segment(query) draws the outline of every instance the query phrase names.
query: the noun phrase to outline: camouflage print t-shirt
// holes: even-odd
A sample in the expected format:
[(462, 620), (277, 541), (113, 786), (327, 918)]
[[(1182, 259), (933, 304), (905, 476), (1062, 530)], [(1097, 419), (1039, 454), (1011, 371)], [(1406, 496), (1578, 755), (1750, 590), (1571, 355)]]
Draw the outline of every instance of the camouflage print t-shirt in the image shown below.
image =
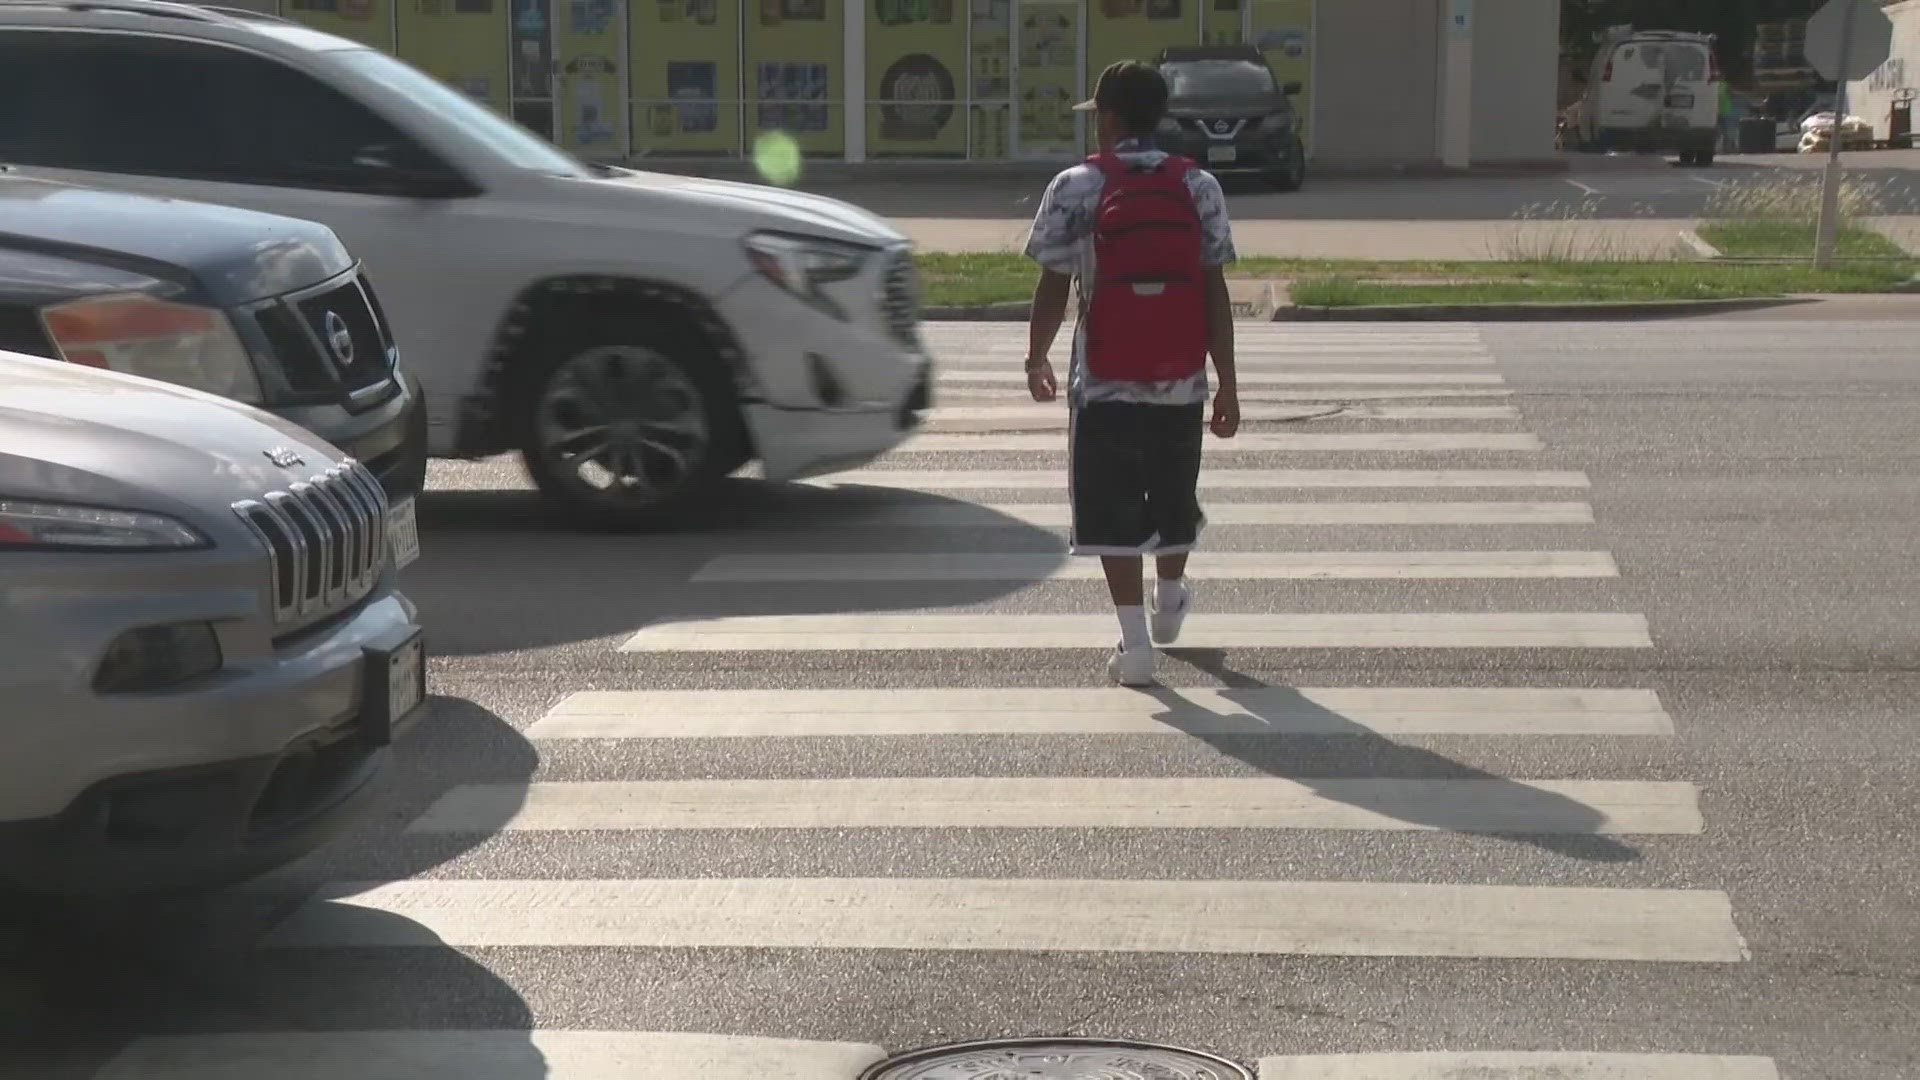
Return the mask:
[[(1092, 221), (1105, 180), (1100, 170), (1084, 162), (1060, 173), (1048, 187), (1037, 213), (1024, 254), (1047, 269), (1072, 276), (1079, 284), (1080, 310), (1075, 329), (1068, 383), (1068, 401), (1073, 405), (1107, 401), (1149, 404), (1188, 405), (1206, 401), (1209, 385), (1205, 368), (1190, 378), (1149, 383), (1098, 379), (1086, 369), (1084, 330), (1089, 291), (1086, 283), (1094, 281), (1094, 246), (1091, 239)], [(1197, 207), (1203, 236), (1202, 261), (1207, 266), (1225, 266), (1236, 258), (1223, 191), (1214, 175), (1194, 167), (1184, 177)], [(1138, 143), (1121, 143), (1114, 151), (1125, 160), (1149, 165), (1165, 158), (1167, 154)]]

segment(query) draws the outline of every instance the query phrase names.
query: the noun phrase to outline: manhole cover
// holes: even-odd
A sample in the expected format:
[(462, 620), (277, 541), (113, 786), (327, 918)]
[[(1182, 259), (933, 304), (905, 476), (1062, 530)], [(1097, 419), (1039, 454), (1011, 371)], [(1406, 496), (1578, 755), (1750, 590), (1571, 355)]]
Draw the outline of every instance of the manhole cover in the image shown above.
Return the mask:
[(1253, 1080), (1251, 1072), (1223, 1059), (1196, 1051), (1139, 1042), (1072, 1038), (1033, 1038), (972, 1042), (922, 1049), (899, 1055), (868, 1068), (859, 1080)]

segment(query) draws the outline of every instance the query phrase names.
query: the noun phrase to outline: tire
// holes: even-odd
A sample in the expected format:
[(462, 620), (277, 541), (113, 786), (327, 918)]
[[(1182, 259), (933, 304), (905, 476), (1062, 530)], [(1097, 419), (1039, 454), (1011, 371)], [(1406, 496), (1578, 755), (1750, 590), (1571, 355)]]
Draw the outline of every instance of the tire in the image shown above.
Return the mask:
[(1695, 154), (1695, 165), (1699, 167), (1709, 167), (1713, 165), (1717, 150), (1716, 143), (1709, 141), (1702, 145)]
[(1281, 167), (1270, 174), (1270, 181), (1275, 188), (1282, 192), (1295, 192), (1303, 187), (1306, 177), (1306, 162), (1303, 147), (1297, 137), (1290, 141), (1285, 163)]
[(1682, 167), (1694, 167), (1697, 163), (1697, 154), (1694, 148), (1688, 147), (1682, 147), (1679, 151), (1678, 164)]
[(587, 314), (575, 321), (562, 316), (546, 323), (566, 328), (547, 337), (517, 372), (514, 427), (523, 462), (541, 493), (580, 524), (624, 529), (658, 523), (660, 512), (701, 498), (747, 460), (748, 445), (734, 390), (721, 362), (697, 330), (682, 321), (644, 311), (638, 314)]

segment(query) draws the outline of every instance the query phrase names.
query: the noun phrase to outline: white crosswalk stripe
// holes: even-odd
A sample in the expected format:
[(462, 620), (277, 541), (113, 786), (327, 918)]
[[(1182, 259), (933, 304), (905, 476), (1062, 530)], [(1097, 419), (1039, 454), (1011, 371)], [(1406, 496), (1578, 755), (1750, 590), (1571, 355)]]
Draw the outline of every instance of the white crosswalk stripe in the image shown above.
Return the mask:
[[(1118, 633), (1096, 563), (1052, 551), (981, 551), (1027, 530), (1068, 526), (1062, 408), (1020, 402), (1023, 326), (928, 326), (940, 370), (934, 427), (871, 467), (811, 479), (790, 501), (734, 519), (715, 510), (693, 547), (637, 536), (632, 558), (688, 553), (685, 583), (618, 628), (603, 660), (635, 680), (577, 684), (524, 731), (545, 764), (529, 778), (480, 773), (436, 791), (404, 825), (404, 843), (430, 846), (483, 837), (492, 853), (426, 877), (343, 874), (272, 924), (261, 948), (277, 959), (339, 954), (377, 965), (448, 947), (533, 980), (580, 962), (578, 950), (675, 950), (673, 983), (695, 989), (727, 950), (774, 950), (800, 1001), (815, 963), (868, 951), (939, 954), (958, 969), (1013, 954), (1179, 959), (1284, 955), (1402, 962), (1591, 964), (1594, 1008), (1607, 1007), (1617, 964), (1733, 965), (1749, 958), (1730, 895), (1673, 868), (1635, 876), (1630, 858), (1568, 874), (1382, 863), (1369, 842), (1448, 853), (1447, 843), (1535, 841), (1543, 853), (1649, 837), (1683, 861), (1715, 808), (1686, 776), (1590, 762), (1651, 760), (1672, 744), (1676, 722), (1651, 688), (1541, 686), (1501, 664), (1517, 650), (1649, 650), (1649, 620), (1618, 605), (1621, 568), (1596, 537), (1585, 472), (1527, 466), (1543, 449), (1474, 326), (1241, 328), (1241, 384), (1252, 431), (1210, 444), (1201, 489), (1211, 521), (1236, 542), (1196, 552), (1188, 574), (1209, 583), (1176, 648), (1224, 656), (1276, 649), (1290, 662), (1371, 649), (1363, 685), (1231, 684), (1182, 668), (1210, 685), (1093, 689), (966, 674), (1026, 650), (1062, 650), (1094, 680)], [(100, 1069), (101, 1080), (377, 1079), (658, 1080), (700, 1075), (850, 1080), (894, 1047), (862, 1030), (783, 1030), (784, 1002), (765, 1001), (764, 1019), (703, 1012), (697, 997), (664, 1017), (623, 1015), (612, 987), (591, 1031), (350, 1030), (181, 1035), (135, 1040)], [(1263, 1057), (1260, 1080), (1533, 1080), (1780, 1080), (1769, 1058), (1688, 1054), (1464, 1051), (1442, 1045), (1423, 1052)], [(1316, 846), (1355, 856), (1355, 872), (1251, 871), (1223, 857), (1214, 876), (1027, 870), (1034, 852), (1184, 834)], [(580, 856), (573, 837), (640, 844), (823, 845), (821, 860), (762, 875), (741, 861), (674, 872)], [(913, 829), (902, 850), (936, 851), (961, 834), (954, 858), (849, 872), (835, 849), (889, 837)], [(1126, 748), (1126, 767), (953, 767), (959, 760), (1044, 762), (1063, 745)], [(961, 610), (899, 607), (915, 585), (967, 589), (993, 598)], [(1420, 665), (1461, 649), (1488, 651), (1487, 678), (1438, 679)], [(1355, 753), (1337, 767), (1292, 761), (1293, 748), (1346, 742), (1377, 749), (1398, 768)], [(1465, 740), (1513, 769), (1446, 759), (1427, 740)], [(1189, 776), (1195, 750), (1236, 759), (1233, 771)], [(912, 1024), (988, 1037), (964, 1013)], [(928, 454), (1017, 455), (971, 470)], [(824, 590), (841, 598), (829, 609), (783, 603)], [(976, 846), (1006, 844), (1008, 861), (981, 867)], [(1408, 551), (1363, 529), (1408, 529)], [(759, 675), (787, 653), (800, 656), (778, 681)]]
[[(1204, 470), (1200, 479), (1201, 493), (1270, 489), (1391, 488), (1590, 488), (1590, 479), (1582, 472), (1481, 469), (1403, 470), (1379, 469), (1274, 469), (1238, 468)], [(929, 492), (969, 490), (1036, 490), (1067, 491), (1067, 476), (1063, 470), (1045, 467), (1020, 470), (972, 470), (868, 469), (838, 473), (808, 481), (812, 485), (829, 487), (870, 486)]]
[[(1216, 552), (1188, 567), (1189, 580), (1283, 580), (1596, 578), (1618, 576), (1618, 568), (1605, 552), (1448, 551), (1440, 552)], [(961, 553), (773, 553), (720, 556), (705, 563), (690, 579), (694, 583), (1040, 581), (1091, 581), (1104, 579), (1100, 566), (1089, 560), (1071, 560), (1057, 554)]]
[(1653, 691), (1628, 689), (1438, 688), (1286, 688), (1225, 690), (1017, 689), (626, 691), (582, 691), (569, 695), (528, 730), (538, 740), (824, 737), (930, 735), (1238, 735), (1275, 736), (1339, 734), (1501, 736), (1591, 735), (1662, 736), (1674, 734), (1671, 720)]

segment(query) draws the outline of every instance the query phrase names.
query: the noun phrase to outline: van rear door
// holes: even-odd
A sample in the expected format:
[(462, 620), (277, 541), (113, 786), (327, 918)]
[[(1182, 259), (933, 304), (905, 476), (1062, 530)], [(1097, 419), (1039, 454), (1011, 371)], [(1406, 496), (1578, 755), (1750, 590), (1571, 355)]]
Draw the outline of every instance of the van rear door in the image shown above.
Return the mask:
[(1711, 128), (1717, 127), (1718, 111), (1717, 88), (1711, 83), (1711, 65), (1707, 47), (1699, 41), (1675, 40), (1660, 45), (1660, 59), (1665, 85), (1664, 109), (1667, 127)]
[(1615, 46), (1605, 66), (1600, 127), (1611, 129), (1637, 130), (1651, 127), (1660, 113), (1665, 93), (1665, 76), (1663, 68), (1664, 43), (1629, 39)]

